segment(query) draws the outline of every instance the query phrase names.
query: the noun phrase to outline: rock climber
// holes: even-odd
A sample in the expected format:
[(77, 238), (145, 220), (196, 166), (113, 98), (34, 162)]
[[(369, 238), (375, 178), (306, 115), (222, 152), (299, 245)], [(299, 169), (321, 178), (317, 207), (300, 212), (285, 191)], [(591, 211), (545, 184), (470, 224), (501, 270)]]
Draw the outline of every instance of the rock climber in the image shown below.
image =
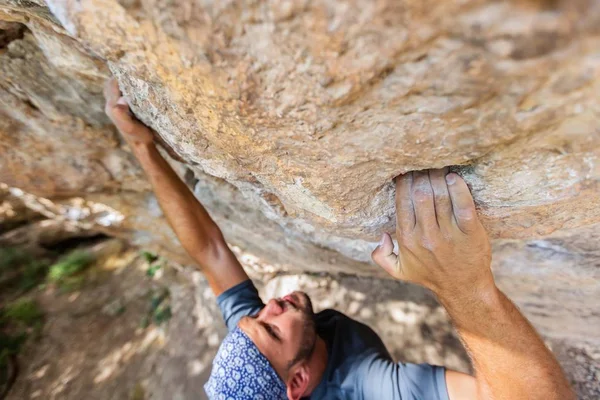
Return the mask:
[(210, 378), (204, 387), (209, 399), (410, 399), (440, 400), (479, 399), (574, 399), (574, 394), (558, 363), (531, 325), (515, 306), (496, 286), (491, 270), (491, 246), (485, 230), (478, 218), (470, 191), (461, 177), (444, 169), (410, 172), (395, 178), (398, 251), (395, 255), (391, 236), (385, 233), (372, 255), (374, 262), (396, 279), (420, 285), (432, 291), (451, 318), (468, 352), (475, 371), (474, 376), (432, 365), (395, 362), (376, 333), (369, 327), (331, 309), (314, 313), (310, 299), (305, 293), (297, 291), (263, 304), (255, 287), (227, 244), (218, 226), (157, 150), (152, 130), (134, 117), (115, 80), (110, 80), (105, 87), (106, 113), (121, 133), (146, 173), (167, 219), (182, 245), (204, 274), (215, 295), (229, 332), (221, 344), (213, 362)]

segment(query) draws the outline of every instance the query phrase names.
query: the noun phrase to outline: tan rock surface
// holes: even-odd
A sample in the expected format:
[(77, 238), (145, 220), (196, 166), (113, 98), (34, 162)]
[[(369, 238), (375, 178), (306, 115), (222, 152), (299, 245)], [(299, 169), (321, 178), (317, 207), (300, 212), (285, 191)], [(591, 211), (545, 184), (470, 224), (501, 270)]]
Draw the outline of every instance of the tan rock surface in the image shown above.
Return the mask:
[[(60, 142), (86, 150), (76, 166), (72, 156), (62, 160), (80, 171), (66, 171), (68, 184), (48, 175), (46, 183), (40, 171), (57, 162), (22, 160), (37, 178), (28, 184), (18, 175), (20, 186), (51, 195), (68, 191), (97, 191), (111, 185), (111, 165), (118, 155), (97, 154), (117, 145), (112, 134), (91, 130), (106, 123), (101, 106), (100, 85), (110, 69), (118, 78), (134, 109), (193, 170), (223, 178), (254, 199), (270, 217), (310, 235), (315, 242), (346, 251), (339, 238), (374, 240), (380, 231), (393, 227), (390, 178), (409, 170), (448, 165), (473, 164), (466, 174), (491, 231), (497, 237), (530, 237), (598, 221), (599, 135), (597, 126), (598, 100), (600, 2), (594, 1), (542, 3), (430, 2), (265, 2), (252, 5), (209, 3), (202, 7), (176, 1), (143, 3), (92, 0), (47, 2), (66, 32), (44, 8), (11, 1), (2, 6), (4, 20), (24, 22), (31, 31), (3, 54), (4, 89), (36, 110), (11, 110), (8, 120), (22, 120), (30, 112), (33, 126), (38, 113), (47, 119), (46, 132), (56, 129), (81, 139)], [(46, 148), (40, 153), (55, 154), (70, 150)], [(586, 211), (574, 216), (569, 211), (574, 204)], [(131, 183), (113, 176), (128, 190)], [(13, 175), (18, 165), (8, 164)]]
[(556, 1), (334, 1), (191, 2), (180, 0), (121, 1), (111, 0), (0, 0), (0, 181), (33, 194), (26, 202), (57, 218), (127, 238), (142, 246), (159, 246), (173, 258), (187, 262), (165, 221), (136, 163), (103, 114), (102, 83), (114, 73), (138, 117), (155, 129), (188, 185), (210, 209), (231, 242), (269, 261), (273, 270), (343, 272), (348, 274), (381, 275), (366, 261), (381, 231), (393, 231), (393, 177), (408, 170), (455, 165), (469, 182), (486, 225), (495, 239), (495, 269), (500, 283), (544, 333), (553, 337), (583, 338), (600, 329), (595, 301), (600, 293), (598, 241), (600, 224), (600, 0)]

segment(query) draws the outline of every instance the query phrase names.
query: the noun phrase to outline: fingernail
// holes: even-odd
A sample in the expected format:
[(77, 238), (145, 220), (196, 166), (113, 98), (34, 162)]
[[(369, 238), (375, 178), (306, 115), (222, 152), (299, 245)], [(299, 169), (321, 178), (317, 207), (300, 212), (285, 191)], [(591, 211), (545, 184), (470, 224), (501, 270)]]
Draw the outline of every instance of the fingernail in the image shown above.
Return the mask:
[(379, 244), (379, 246), (383, 245), (385, 238), (386, 234), (384, 234), (386, 233), (382, 234)]
[(117, 101), (116, 104), (120, 105), (124, 105), (128, 106), (127, 100), (126, 100), (124, 96), (120, 97)]
[(453, 185), (456, 181), (456, 174), (454, 173), (449, 173), (451, 174), (447, 174), (445, 178), (446, 178), (446, 182), (451, 185), (452, 183)]

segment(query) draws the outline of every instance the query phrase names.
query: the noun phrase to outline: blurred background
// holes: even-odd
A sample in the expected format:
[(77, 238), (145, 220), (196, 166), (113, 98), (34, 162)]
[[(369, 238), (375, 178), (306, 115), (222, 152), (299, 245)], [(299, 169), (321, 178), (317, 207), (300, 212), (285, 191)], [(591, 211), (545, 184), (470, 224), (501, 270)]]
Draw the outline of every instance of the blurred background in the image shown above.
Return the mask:
[(499, 286), (522, 309), (556, 355), (582, 400), (600, 397), (600, 170), (600, 0), (504, 1), (466, 0), (452, 2), (363, 0), (346, 1), (0, 0), (0, 399), (184, 399), (201, 397), (212, 359), (225, 330), (206, 282), (192, 265), (169, 228), (134, 157), (104, 114), (103, 83), (114, 75), (137, 117), (155, 130), (164, 155), (218, 223), (265, 299), (299, 287), (313, 297), (316, 309), (335, 308), (375, 328), (398, 361), (435, 363), (469, 372), (468, 359), (444, 311), (425, 289), (392, 281), (368, 260), (381, 233), (395, 231), (392, 178), (407, 171), (451, 166), (468, 181), (482, 219), (493, 240), (493, 269)]

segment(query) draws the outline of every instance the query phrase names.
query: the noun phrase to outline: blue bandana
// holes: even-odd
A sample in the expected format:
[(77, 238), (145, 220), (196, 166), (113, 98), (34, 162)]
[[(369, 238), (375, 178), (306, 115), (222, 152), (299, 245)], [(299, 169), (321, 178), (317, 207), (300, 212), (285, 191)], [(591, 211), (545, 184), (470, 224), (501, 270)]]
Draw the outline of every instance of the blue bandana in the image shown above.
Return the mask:
[(236, 327), (223, 340), (213, 361), (212, 369), (210, 377), (204, 388), (210, 400), (287, 400), (286, 387), (269, 362), (259, 351), (257, 347), (245, 333)]

